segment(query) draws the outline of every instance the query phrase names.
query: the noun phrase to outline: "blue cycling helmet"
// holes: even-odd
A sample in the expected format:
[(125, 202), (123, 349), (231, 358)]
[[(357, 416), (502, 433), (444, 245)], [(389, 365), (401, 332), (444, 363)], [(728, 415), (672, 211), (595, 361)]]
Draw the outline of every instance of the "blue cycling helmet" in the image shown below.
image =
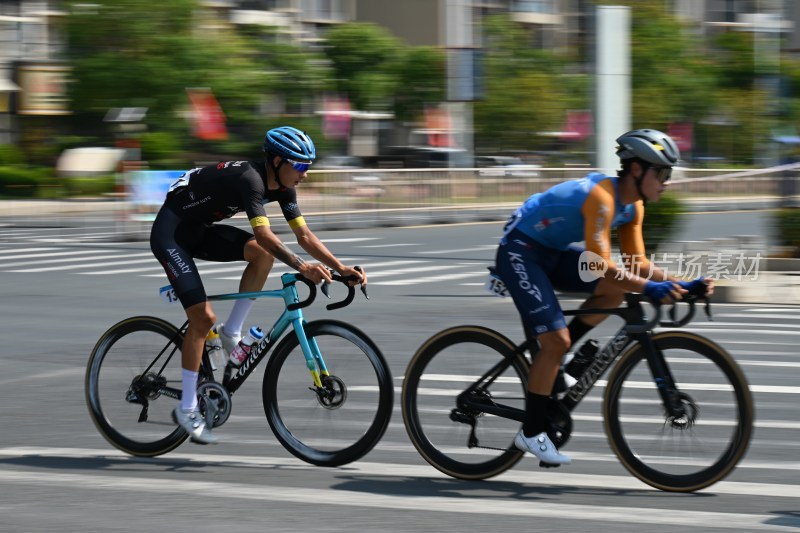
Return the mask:
[(298, 162), (305, 162), (310, 163), (314, 161), (316, 156), (314, 143), (306, 133), (295, 128), (287, 126), (283, 126), (269, 130), (265, 137), (262, 151), (273, 154)]

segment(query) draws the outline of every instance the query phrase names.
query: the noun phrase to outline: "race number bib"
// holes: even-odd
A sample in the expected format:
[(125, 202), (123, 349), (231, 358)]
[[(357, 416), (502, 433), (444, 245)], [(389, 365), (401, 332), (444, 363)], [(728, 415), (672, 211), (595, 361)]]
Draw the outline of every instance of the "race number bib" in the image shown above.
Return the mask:
[(509, 297), (509, 293), (505, 284), (494, 271), (490, 270), (485, 282), (484, 287), (489, 293), (495, 296), (502, 297)]
[(177, 296), (172, 286), (170, 284), (159, 289), (160, 296), (163, 302), (169, 304), (173, 304), (179, 301), (178, 300)]

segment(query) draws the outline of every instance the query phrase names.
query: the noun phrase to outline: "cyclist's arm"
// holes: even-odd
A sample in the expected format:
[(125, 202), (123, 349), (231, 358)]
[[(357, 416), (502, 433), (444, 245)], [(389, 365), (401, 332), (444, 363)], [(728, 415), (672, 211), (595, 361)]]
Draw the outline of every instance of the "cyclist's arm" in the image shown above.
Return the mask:
[(367, 276), (363, 269), (359, 270), (341, 263), (334, 255), (310, 229), (306, 224), (292, 227), (298, 243), (312, 257), (336, 271), (343, 277), (348, 277), (355, 276), (363, 286), (367, 284)]
[(614, 198), (613, 193), (600, 186), (595, 186), (589, 193), (582, 207), (582, 213), (584, 217), (584, 236), (586, 244), (586, 250), (600, 256), (607, 268), (601, 277), (629, 292), (643, 292), (647, 280), (623, 268), (619, 268), (611, 259), (611, 227), (614, 210)]
[[(256, 242), (271, 255), (299, 272), (316, 283), (324, 279), (331, 282), (330, 274), (321, 265), (308, 263), (289, 249), (271, 229), (269, 220), (262, 202), (264, 191), (258, 187), (262, 184), (256, 180), (255, 185), (251, 183), (250, 187), (243, 187), (243, 194), (245, 199), (246, 211)], [(297, 209), (295, 217), (286, 216), (291, 227), (305, 224), (304, 220)]]
[(645, 209), (643, 203), (640, 201), (635, 204), (635, 215), (631, 221), (618, 227), (617, 232), (619, 237), (622, 256), (626, 268), (640, 277), (656, 281), (678, 281), (678, 279), (672, 276), (649, 260), (646, 255), (642, 229)]
[(304, 224), (293, 228), (292, 229), (297, 239), (298, 244), (310, 255), (317, 260), (338, 272), (340, 272), (346, 268), (327, 248), (315, 234)]

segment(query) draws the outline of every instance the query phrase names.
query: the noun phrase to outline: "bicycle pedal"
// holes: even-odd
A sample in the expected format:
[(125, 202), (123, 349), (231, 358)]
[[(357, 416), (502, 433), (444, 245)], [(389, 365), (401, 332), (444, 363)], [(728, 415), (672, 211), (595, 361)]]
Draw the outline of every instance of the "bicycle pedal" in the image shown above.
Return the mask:
[(539, 466), (541, 468), (557, 468), (561, 466), (560, 464), (547, 463), (543, 461), (540, 461)]

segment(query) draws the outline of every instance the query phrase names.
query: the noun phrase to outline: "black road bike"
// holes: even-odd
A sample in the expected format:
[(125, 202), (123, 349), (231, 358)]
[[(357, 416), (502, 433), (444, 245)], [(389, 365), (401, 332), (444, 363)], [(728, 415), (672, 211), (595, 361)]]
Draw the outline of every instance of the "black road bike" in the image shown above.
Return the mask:
[[(697, 301), (705, 301), (706, 314), (711, 317), (709, 300), (701, 296), (689, 294), (682, 300), (689, 305), (682, 317), (677, 317), (677, 304), (670, 309), (670, 320), (661, 321), (662, 308), (655, 305), (652, 319), (648, 319), (641, 294), (626, 294), (626, 305), (616, 309), (590, 309), (565, 311), (566, 315), (602, 313), (621, 317), (625, 323), (602, 349), (577, 382), (563, 393), (550, 397), (548, 434), (559, 449), (567, 444), (573, 429), (572, 412), (595, 385), (605, 385), (602, 411), (604, 427), (611, 449), (630, 473), (645, 483), (664, 491), (687, 492), (700, 490), (726, 477), (744, 456), (751, 438), (754, 416), (753, 400), (744, 374), (732, 357), (720, 346), (698, 334), (678, 330), (652, 331), (656, 325), (678, 329), (694, 317)], [(408, 365), (402, 389), (402, 415), (409, 437), (422, 457), (435, 468), (455, 478), (475, 480), (493, 477), (514, 466), (524, 455), (512, 442), (523, 421), (530, 356), (538, 349), (534, 339), (517, 345), (496, 331), (480, 326), (458, 326), (436, 333), (419, 348)], [(606, 382), (599, 380), (616, 361)]]

